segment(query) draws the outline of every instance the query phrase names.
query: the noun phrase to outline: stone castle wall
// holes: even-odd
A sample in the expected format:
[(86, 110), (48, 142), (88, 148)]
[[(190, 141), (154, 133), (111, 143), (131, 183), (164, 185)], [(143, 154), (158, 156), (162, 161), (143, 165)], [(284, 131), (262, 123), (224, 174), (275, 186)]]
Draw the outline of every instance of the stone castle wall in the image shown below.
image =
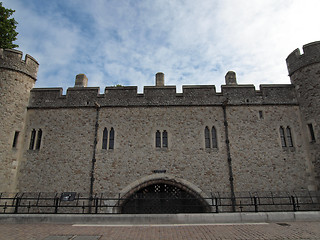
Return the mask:
[[(26, 122), (26, 129), (24, 137), (25, 144), (23, 158), (20, 166), (18, 191), (34, 192), (34, 190), (46, 192), (68, 191), (89, 192), (90, 181), (89, 176), (93, 149), (95, 114), (94, 109), (55, 109), (47, 110), (29, 110)], [(42, 129), (42, 138), (40, 150), (30, 150), (29, 145), (31, 133), (33, 129)]]
[[(287, 59), (287, 63), (291, 82), (296, 86), (297, 98), (299, 102), (302, 121), (303, 123), (303, 136), (310, 159), (309, 165), (318, 183), (320, 187), (320, 113), (320, 42), (312, 42), (314, 43), (307, 44), (303, 46), (303, 54), (297, 49), (290, 54)], [(314, 133), (314, 139), (312, 139), (309, 127), (308, 125), (312, 126)]]
[[(228, 170), (228, 162), (224, 124), (223, 111), (221, 106), (168, 106), (166, 107), (101, 107), (99, 111), (99, 123), (96, 154), (94, 192), (115, 196), (132, 183), (149, 177), (166, 176), (184, 180), (195, 185), (207, 195), (211, 192), (230, 192), (230, 186)], [(262, 106), (248, 106), (227, 106), (227, 118), (229, 129), (230, 148), (234, 177), (235, 191), (262, 191), (305, 190), (314, 183), (309, 181), (307, 174), (305, 146), (301, 140), (301, 124), (298, 105)], [(90, 184), (90, 172), (93, 150), (96, 109), (91, 107), (67, 108), (29, 109), (28, 114), (25, 142), (28, 142), (33, 128), (41, 128), (43, 132), (43, 142), (40, 151), (26, 150), (24, 156), (25, 161), (21, 165), (19, 191), (32, 191), (32, 189), (41, 189), (41, 191), (69, 191), (88, 192)], [(218, 149), (205, 149), (204, 130), (205, 126), (215, 126), (217, 131)], [(291, 126), (293, 135), (294, 147), (283, 149), (280, 141), (279, 126)], [(115, 131), (115, 144), (114, 149), (102, 149), (102, 135), (105, 127), (110, 130), (112, 126)], [(168, 132), (168, 149), (155, 147), (155, 134), (157, 130)], [(166, 170), (165, 174), (154, 173), (154, 170)], [(261, 110), (264, 118), (260, 118), (259, 111)]]
[[(1, 134), (0, 141), (0, 189), (3, 191), (11, 192), (16, 192), (16, 175), (22, 150), (24, 145), (22, 136), (24, 132), (25, 120), (30, 93), (30, 91), (33, 87), (36, 79), (38, 64), (33, 58), (28, 55), (22, 61), (22, 52), (14, 50), (6, 50), (0, 49), (0, 130)], [(13, 144), (15, 134), (17, 134), (16, 139), (16, 144), (14, 147)]]
[[(87, 80), (85, 75), (78, 75), (75, 87), (67, 89), (67, 93), (63, 96), (61, 88), (31, 89), (35, 81), (37, 64), (32, 58), (27, 56), (25, 61), (21, 61), (21, 53), (16, 51), (2, 51), (0, 55), (1, 97), (0, 109), (2, 114), (1, 129), (6, 135), (0, 139), (1, 179), (3, 183), (0, 187), (1, 191), (42, 192), (58, 192), (105, 193), (108, 197), (127, 196), (134, 187), (151, 179), (168, 179), (182, 183), (202, 196), (210, 196), (210, 192), (231, 192), (232, 186), (235, 192), (319, 190), (320, 160), (319, 104), (320, 48), (318, 43), (305, 45), (305, 53), (301, 55), (298, 49), (288, 56), (287, 62), (292, 84), (276, 85), (261, 85), (259, 91), (252, 85), (237, 85), (235, 72), (228, 72), (226, 76), (226, 85), (221, 86), (221, 93), (216, 92), (215, 86), (183, 86), (183, 93), (176, 93), (176, 86), (164, 86), (164, 74), (157, 73), (156, 86), (145, 87), (143, 94), (137, 93), (137, 87), (106, 87), (104, 93), (100, 94), (99, 88), (86, 88)], [(214, 126), (217, 132), (217, 148), (205, 148), (205, 126), (210, 128)], [(102, 149), (104, 128), (115, 131), (114, 149)], [(156, 134), (157, 130), (168, 132), (168, 148), (156, 148)], [(31, 135), (33, 131), (42, 133), (41, 146), (30, 148)], [(282, 146), (280, 130), (282, 126), (285, 130), (285, 137), (287, 142), (287, 128), (291, 133), (293, 145)], [(307, 126), (312, 122), (315, 132), (315, 140), (311, 141)], [(20, 133), (17, 147), (12, 147), (13, 137), (16, 130)]]
[(228, 99), (228, 104), (239, 105), (245, 105), (249, 104), (258, 105), (298, 104), (295, 94), (294, 86), (289, 84), (277, 85), (261, 85), (260, 90), (256, 90), (253, 85), (222, 85), (222, 93), (217, 93), (214, 86), (183, 86), (183, 93), (176, 93), (176, 86), (152, 87), (144, 87), (144, 94), (137, 94), (137, 87), (107, 87), (104, 94), (99, 94), (99, 88), (83, 88), (77, 87), (68, 89), (66, 95), (62, 95), (62, 88), (32, 89), (31, 94), (29, 108), (49, 108), (72, 107), (94, 107), (96, 102), (103, 106), (117, 107), (134, 106), (193, 106), (216, 105), (220, 105)]

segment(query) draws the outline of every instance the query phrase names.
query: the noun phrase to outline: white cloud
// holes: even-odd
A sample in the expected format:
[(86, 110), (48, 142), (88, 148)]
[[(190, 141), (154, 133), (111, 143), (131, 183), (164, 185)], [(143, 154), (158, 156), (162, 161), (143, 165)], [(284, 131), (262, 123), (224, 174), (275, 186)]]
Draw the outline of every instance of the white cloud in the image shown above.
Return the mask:
[(47, 5), (41, 1), (29, 1), (11, 0), (3, 2), (5, 6), (16, 9), (15, 16), (19, 23), (19, 43), (23, 51), (32, 55), (40, 62), (39, 79), (36, 87), (55, 86), (71, 87), (74, 83), (74, 78), (77, 73), (86, 73), (89, 79), (89, 86), (100, 86), (101, 91), (106, 86), (118, 84), (127, 85), (138, 85), (141, 92), (144, 85), (154, 85), (154, 74), (159, 71), (166, 73), (166, 84), (177, 85), (178, 89), (187, 84), (216, 84), (217, 90), (224, 81), (224, 75), (229, 70), (237, 71), (238, 83), (254, 84), (257, 86), (262, 83), (289, 83), (285, 62), (285, 58), (296, 48), (309, 42), (319, 40), (318, 30), (320, 19), (318, 12), (320, 5), (319, 0), (267, 0), (263, 1), (245, 0), (200, 0), (196, 2), (192, 0), (117, 1), (113, 0), (105, 1), (101, 0), (85, 1), (57, 1)]

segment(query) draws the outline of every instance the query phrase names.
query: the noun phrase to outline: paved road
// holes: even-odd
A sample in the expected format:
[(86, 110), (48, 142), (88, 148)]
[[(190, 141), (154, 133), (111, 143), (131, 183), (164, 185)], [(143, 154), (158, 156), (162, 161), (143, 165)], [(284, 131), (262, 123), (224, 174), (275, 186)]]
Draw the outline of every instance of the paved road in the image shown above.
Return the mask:
[(181, 225), (138, 225), (134, 226), (126, 225), (112, 226), (108, 225), (62, 224), (44, 224), (39, 223), (29, 224), (0, 224), (0, 239), (3, 240), (91, 240), (127, 240), (131, 239), (138, 240), (157, 240), (202, 239), (286, 239), (320, 239), (320, 222), (283, 222), (281, 223), (233, 224)]

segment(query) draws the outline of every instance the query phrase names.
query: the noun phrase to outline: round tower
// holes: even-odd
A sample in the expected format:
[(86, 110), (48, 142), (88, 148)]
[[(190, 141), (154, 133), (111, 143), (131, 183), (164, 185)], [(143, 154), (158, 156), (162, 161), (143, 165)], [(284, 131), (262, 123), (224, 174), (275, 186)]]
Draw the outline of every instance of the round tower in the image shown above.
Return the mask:
[(287, 58), (286, 60), (291, 83), (295, 85), (297, 96), (299, 102), (302, 122), (304, 129), (306, 145), (310, 160), (310, 172), (314, 175), (315, 181), (315, 188), (320, 189), (320, 41), (307, 44), (303, 46), (303, 54), (300, 53), (299, 49), (294, 50)]
[(33, 87), (35, 83), (39, 64), (31, 56), (27, 55), (23, 61), (22, 57), (23, 53), (16, 50), (0, 49), (0, 134), (0, 192), (12, 192), (16, 191), (16, 182), (17, 168), (22, 150), (22, 143), (28, 102), (29, 102), (30, 91)]

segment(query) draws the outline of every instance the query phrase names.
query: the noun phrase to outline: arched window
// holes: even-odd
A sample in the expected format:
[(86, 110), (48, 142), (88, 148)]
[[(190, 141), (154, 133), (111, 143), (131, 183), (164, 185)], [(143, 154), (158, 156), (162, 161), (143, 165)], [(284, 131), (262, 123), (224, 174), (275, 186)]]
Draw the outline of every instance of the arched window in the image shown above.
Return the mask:
[(204, 131), (205, 135), (205, 146), (206, 148), (210, 148), (211, 147), (210, 138), (210, 134), (209, 129), (206, 125), (205, 129), (205, 133)]
[(217, 139), (216, 130), (214, 126), (212, 128), (212, 148), (217, 148)]
[(40, 129), (38, 130), (37, 139), (36, 146), (36, 150), (39, 150), (41, 145), (42, 134), (42, 130)]
[(287, 127), (286, 129), (287, 135), (288, 145), (289, 147), (293, 147), (293, 142), (292, 138), (291, 131), (290, 127)]
[(279, 130), (280, 132), (281, 143), (282, 147), (286, 147), (287, 146), (285, 136), (284, 128), (281, 126)]
[(157, 130), (156, 133), (156, 140), (155, 138), (156, 142), (155, 143), (157, 148), (160, 148), (161, 146), (161, 134), (159, 130)]
[(29, 149), (32, 150), (34, 149), (35, 138), (36, 134), (36, 130), (34, 128), (31, 133), (30, 144), (29, 145)]
[(104, 128), (103, 134), (102, 149), (107, 149), (108, 137), (108, 132), (107, 128)]
[(162, 147), (167, 148), (168, 146), (168, 137), (166, 129), (165, 131), (164, 129), (162, 139), (163, 143), (162, 141)]
[(114, 149), (114, 137), (115, 133), (113, 128), (111, 128), (110, 133), (109, 150), (110, 149)]

